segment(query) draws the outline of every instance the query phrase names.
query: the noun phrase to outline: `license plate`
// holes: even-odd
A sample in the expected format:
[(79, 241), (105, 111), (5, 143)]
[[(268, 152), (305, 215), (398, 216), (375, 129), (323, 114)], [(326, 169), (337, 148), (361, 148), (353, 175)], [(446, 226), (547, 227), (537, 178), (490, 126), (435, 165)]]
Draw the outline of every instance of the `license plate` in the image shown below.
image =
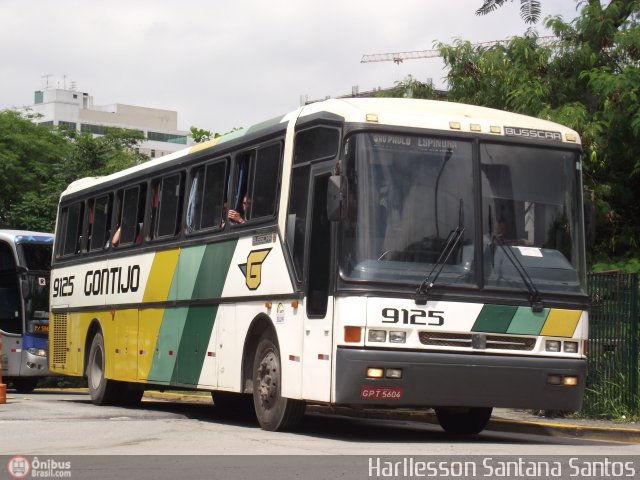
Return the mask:
[(368, 400), (400, 400), (403, 395), (403, 387), (362, 385), (360, 395), (361, 399)]

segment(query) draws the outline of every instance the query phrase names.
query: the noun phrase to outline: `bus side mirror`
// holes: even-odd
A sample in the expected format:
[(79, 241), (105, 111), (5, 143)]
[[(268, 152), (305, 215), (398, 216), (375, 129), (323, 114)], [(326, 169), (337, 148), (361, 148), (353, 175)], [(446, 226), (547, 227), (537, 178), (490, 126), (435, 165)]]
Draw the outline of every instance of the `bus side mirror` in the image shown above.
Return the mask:
[(329, 178), (327, 189), (327, 216), (330, 221), (342, 221), (346, 216), (347, 192), (347, 182), (346, 177), (339, 175), (334, 175)]

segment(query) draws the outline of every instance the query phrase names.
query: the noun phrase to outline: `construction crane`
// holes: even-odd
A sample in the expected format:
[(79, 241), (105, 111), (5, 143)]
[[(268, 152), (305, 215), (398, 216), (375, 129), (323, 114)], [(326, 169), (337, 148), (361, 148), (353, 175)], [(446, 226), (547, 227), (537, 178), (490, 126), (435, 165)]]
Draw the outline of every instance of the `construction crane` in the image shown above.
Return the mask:
[[(432, 49), (430, 50), (424, 50), (400, 52), (376, 54), (366, 54), (362, 56), (361, 63), (392, 61), (397, 64), (401, 64), (404, 60), (408, 60), (441, 57), (440, 49)], [(506, 44), (513, 39), (508, 37), (508, 39), (474, 43), (471, 46), (486, 47), (502, 44)], [(539, 46), (546, 46), (557, 40), (557, 37), (553, 36), (545, 36), (536, 38), (537, 42)]]

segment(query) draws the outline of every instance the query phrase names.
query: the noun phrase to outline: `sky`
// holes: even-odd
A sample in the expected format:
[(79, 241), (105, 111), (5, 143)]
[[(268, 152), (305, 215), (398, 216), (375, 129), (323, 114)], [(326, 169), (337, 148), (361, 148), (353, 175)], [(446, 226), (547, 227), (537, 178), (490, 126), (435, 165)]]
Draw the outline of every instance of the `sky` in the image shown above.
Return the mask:
[[(421, 81), (432, 79), (436, 87), (444, 87), (445, 72), (440, 58), (408, 60), (397, 66), (392, 62), (361, 63), (362, 55), (433, 49), (435, 42), (451, 43), (456, 39), (485, 42), (523, 34), (528, 27), (521, 19), (517, 0), (484, 17), (474, 15), (483, 0), (397, 0), (393, 2), (380, 0), (187, 0), (169, 2), (164, 0), (0, 0), (0, 110), (33, 104), (34, 91), (47, 87), (73, 88), (92, 96), (94, 105), (125, 104), (178, 111), (178, 129), (187, 130), (192, 126), (220, 133), (254, 124), (299, 108), (302, 99), (315, 100), (349, 94), (356, 85), (360, 92), (392, 86), (410, 75)], [(577, 16), (575, 0), (542, 0), (543, 16), (560, 15), (568, 22)], [(540, 35), (548, 34), (541, 23), (535, 27)]]

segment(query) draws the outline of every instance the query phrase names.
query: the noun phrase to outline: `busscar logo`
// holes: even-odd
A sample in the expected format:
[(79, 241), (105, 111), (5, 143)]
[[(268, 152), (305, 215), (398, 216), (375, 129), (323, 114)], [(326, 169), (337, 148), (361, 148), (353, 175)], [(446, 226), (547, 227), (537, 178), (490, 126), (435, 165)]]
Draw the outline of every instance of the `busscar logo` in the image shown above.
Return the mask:
[(504, 126), (505, 136), (513, 136), (537, 139), (541, 140), (562, 141), (562, 133), (555, 131), (550, 131), (527, 128)]
[(261, 285), (261, 275), (262, 265), (272, 248), (268, 248), (266, 249), (254, 250), (249, 253), (246, 263), (238, 265), (246, 280), (246, 285), (249, 290), (255, 290)]

